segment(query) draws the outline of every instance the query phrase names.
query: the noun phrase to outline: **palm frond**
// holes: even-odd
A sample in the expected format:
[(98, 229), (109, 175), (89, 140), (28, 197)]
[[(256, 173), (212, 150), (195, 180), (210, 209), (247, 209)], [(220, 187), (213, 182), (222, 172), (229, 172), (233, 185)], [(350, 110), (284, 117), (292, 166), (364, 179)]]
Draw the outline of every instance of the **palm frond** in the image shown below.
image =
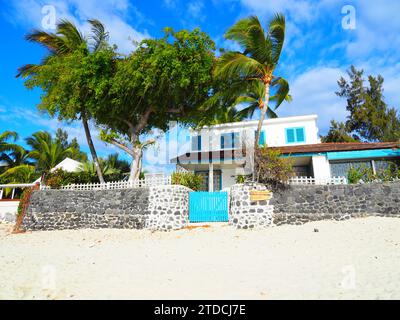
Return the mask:
[(278, 63), (284, 43), (285, 37), (285, 30), (286, 24), (284, 15), (280, 14), (276, 14), (275, 16), (269, 24), (269, 38), (271, 39), (272, 45), (271, 59), (274, 64), (278, 64)]
[(275, 99), (276, 103), (275, 108), (275, 110), (281, 105), (284, 100), (290, 99), (291, 101), (291, 95), (289, 99), (288, 97), (289, 93), (289, 85), (287, 81), (283, 78), (281, 77), (277, 77), (279, 78), (274, 79), (271, 85), (276, 88)]
[(86, 44), (86, 40), (84, 37), (75, 25), (71, 21), (63, 19), (57, 25), (57, 34), (61, 35), (63, 37), (61, 37), (65, 42), (67, 44), (62, 53), (67, 53), (75, 50), (85, 44)]
[(215, 76), (218, 78), (235, 78), (235, 77), (252, 78), (250, 77), (256, 78), (261, 77), (264, 73), (264, 69), (262, 64), (256, 60), (246, 56), (238, 52), (228, 52), (219, 58), (215, 71)]
[(93, 42), (93, 48), (92, 46), (93, 51), (97, 51), (102, 49), (107, 43), (109, 36), (108, 32), (105, 31), (105, 27), (104, 26), (99, 20), (93, 19), (92, 20), (88, 20), (89, 22), (92, 26), (91, 31), (92, 31), (92, 35), (90, 37)]

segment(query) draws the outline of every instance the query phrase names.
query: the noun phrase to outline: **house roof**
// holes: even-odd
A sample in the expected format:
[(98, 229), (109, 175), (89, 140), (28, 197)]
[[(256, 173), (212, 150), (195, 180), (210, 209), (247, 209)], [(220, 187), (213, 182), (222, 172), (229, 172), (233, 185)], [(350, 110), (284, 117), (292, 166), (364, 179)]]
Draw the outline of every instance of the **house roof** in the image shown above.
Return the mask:
[(313, 153), (331, 152), (344, 151), (369, 150), (380, 149), (399, 149), (399, 143), (395, 142), (379, 142), (375, 143), (353, 142), (347, 143), (324, 143), (304, 145), (287, 146), (277, 147), (272, 147), (269, 149), (278, 150), (283, 154), (290, 154)]

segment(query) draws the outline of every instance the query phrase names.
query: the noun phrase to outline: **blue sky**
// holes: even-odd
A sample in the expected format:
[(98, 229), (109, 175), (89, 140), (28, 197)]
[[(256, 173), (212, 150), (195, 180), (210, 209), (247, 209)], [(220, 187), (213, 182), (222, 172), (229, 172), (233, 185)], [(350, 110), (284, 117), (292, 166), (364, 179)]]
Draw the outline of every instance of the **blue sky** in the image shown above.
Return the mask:
[[(342, 120), (346, 117), (345, 101), (335, 96), (338, 78), (353, 64), (371, 74), (382, 74), (385, 79), (385, 95), (389, 106), (400, 107), (400, 96), (398, 92), (400, 85), (400, 36), (400, 20), (398, 16), (400, 1), (392, 0), (371, 1), (311, 0), (150, 0), (143, 1), (113, 0), (108, 1), (96, 0), (45, 0), (1, 0), (0, 23), (3, 39), (0, 54), (0, 130), (16, 130), (22, 138), (38, 130), (47, 130), (53, 132), (59, 127), (66, 129), (72, 137), (77, 137), (83, 149), (87, 150), (84, 134), (79, 124), (64, 124), (37, 112), (36, 107), (40, 99), (40, 92), (25, 89), (21, 80), (15, 78), (17, 68), (26, 63), (37, 63), (45, 53), (43, 49), (24, 40), (24, 35), (33, 28), (41, 28), (44, 15), (42, 11), (45, 5), (54, 5), (57, 19), (66, 18), (73, 20), (84, 31), (88, 29), (86, 19), (96, 18), (104, 22), (111, 35), (111, 41), (119, 46), (121, 51), (128, 52), (134, 49), (130, 39), (140, 40), (146, 37), (160, 37), (163, 27), (170, 26), (176, 29), (200, 27), (212, 37), (219, 47), (234, 49), (234, 44), (224, 40), (223, 34), (236, 20), (254, 13), (266, 24), (274, 12), (283, 12), (287, 19), (287, 38), (278, 72), (290, 81), (293, 103), (280, 106), (279, 116), (318, 114), (321, 135), (326, 133), (331, 119)], [(344, 16), (342, 10), (345, 5), (351, 5), (355, 10), (355, 29), (343, 29), (342, 22)], [(95, 138), (95, 142), (100, 155), (117, 151)], [(158, 170), (152, 164), (145, 162), (149, 170)]]

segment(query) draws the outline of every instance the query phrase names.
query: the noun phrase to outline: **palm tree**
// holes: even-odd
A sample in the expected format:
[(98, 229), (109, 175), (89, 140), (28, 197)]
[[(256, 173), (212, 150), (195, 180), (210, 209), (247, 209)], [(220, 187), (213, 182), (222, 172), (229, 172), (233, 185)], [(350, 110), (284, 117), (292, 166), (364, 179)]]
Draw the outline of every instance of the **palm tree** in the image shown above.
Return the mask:
[(4, 132), (0, 134), (0, 156), (6, 153), (7, 152), (19, 150), (21, 147), (16, 144), (8, 142), (10, 141), (14, 142), (18, 139), (18, 135), (16, 132), (12, 131), (4, 131)]
[(43, 131), (38, 131), (40, 132), (33, 133), (31, 137), (26, 138), (27, 144), (31, 147), (31, 151), (29, 151), (28, 156), (30, 158), (36, 160), (36, 166), (37, 170), (42, 171), (49, 171), (62, 161), (67, 157), (71, 156), (72, 152), (73, 152), (72, 148), (63, 148), (62, 144), (58, 140), (51, 137), (50, 133)]
[(29, 152), (22, 147), (17, 145), (18, 149), (17, 147), (14, 151), (8, 153), (4, 153), (0, 155), (0, 162), (3, 162), (6, 169), (16, 167), (22, 165), (28, 165), (32, 164), (30, 160), (29, 159)]
[(263, 121), (269, 108), (271, 88), (275, 90), (276, 104), (278, 107), (288, 95), (289, 91), (289, 85), (287, 81), (281, 77), (276, 76), (274, 72), (278, 64), (284, 42), (285, 34), (285, 19), (283, 15), (277, 14), (269, 24), (267, 31), (264, 31), (257, 16), (252, 16), (239, 21), (225, 33), (225, 38), (237, 42), (244, 49), (243, 52), (231, 51), (226, 52), (218, 59), (215, 71), (216, 77), (222, 79), (240, 79), (245, 88), (247, 82), (252, 81), (258, 82), (264, 87), (263, 104), (260, 115), (255, 141), (255, 145), (257, 149)]
[[(4, 173), (0, 174), (0, 181), (5, 182), (9, 184), (28, 183), (30, 183), (36, 179), (39, 175), (36, 171), (34, 165), (23, 164), (7, 169)], [(8, 192), (5, 193), (8, 194)]]
[[(238, 98), (235, 100), (235, 104), (243, 104), (245, 107), (238, 112), (238, 117), (247, 118), (252, 118), (256, 110), (262, 110), (265, 105), (264, 99), (265, 95), (265, 87), (263, 83), (259, 81), (251, 81), (248, 85), (249, 88), (245, 91), (239, 94)], [(274, 110), (271, 108), (267, 108), (266, 113), (266, 118), (277, 118), (278, 116), (276, 113), (276, 111), (280, 105), (276, 104)], [(277, 95), (275, 95), (270, 97), (269, 102), (275, 101), (274, 102), (280, 101), (280, 97)], [(284, 100), (288, 102), (292, 101), (291, 95), (287, 94)]]
[[(67, 20), (62, 20), (57, 24), (56, 33), (49, 33), (39, 30), (35, 30), (26, 36), (27, 40), (41, 45), (48, 49), (49, 54), (45, 56), (40, 65), (28, 64), (21, 67), (18, 72), (17, 77), (28, 77), (37, 73), (41, 66), (45, 65), (51, 57), (58, 56), (63, 56), (79, 50), (88, 55), (94, 52), (101, 50), (107, 46), (108, 35), (103, 24), (97, 20), (88, 20), (92, 27), (92, 33), (89, 39), (85, 38), (73, 23)], [(90, 113), (84, 108), (79, 106), (80, 116), (84, 129), (87, 141), (100, 183), (104, 183), (104, 179), (102, 173), (97, 155), (90, 132), (89, 125)]]

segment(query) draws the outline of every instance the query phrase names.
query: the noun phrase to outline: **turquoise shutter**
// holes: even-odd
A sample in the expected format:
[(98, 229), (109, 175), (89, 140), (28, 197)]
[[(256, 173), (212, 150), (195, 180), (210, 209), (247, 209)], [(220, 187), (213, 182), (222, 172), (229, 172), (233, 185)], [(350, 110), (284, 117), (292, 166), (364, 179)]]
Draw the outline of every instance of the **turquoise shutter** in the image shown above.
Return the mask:
[(295, 143), (296, 141), (295, 134), (295, 130), (293, 128), (289, 128), (287, 129), (286, 130), (286, 142), (289, 143)]
[(223, 133), (220, 138), (220, 141), (221, 149), (224, 149), (225, 147), (225, 142), (224, 144), (225, 141)]
[(261, 131), (259, 139), (259, 144), (260, 146), (264, 146), (266, 144), (265, 137), (265, 131)]
[(296, 128), (296, 142), (305, 142), (305, 137), (304, 128)]
[(200, 151), (201, 149), (201, 137), (200, 135), (198, 136), (192, 137), (192, 150), (195, 151)]

